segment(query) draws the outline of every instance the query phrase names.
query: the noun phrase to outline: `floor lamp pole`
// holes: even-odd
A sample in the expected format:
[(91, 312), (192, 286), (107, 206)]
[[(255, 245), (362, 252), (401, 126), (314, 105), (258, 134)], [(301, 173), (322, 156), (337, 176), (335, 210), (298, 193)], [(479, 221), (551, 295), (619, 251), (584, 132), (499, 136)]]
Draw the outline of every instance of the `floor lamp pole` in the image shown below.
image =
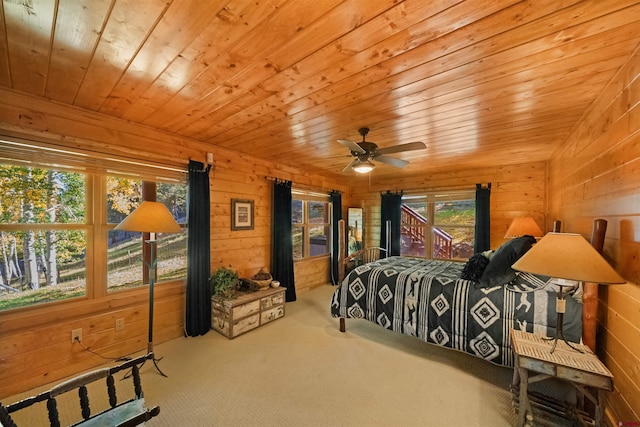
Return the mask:
[[(146, 241), (150, 246), (150, 263), (146, 265), (149, 267), (149, 309), (148, 332), (148, 353), (154, 353), (153, 346), (153, 326), (154, 304), (154, 286), (157, 260), (155, 255), (157, 242), (155, 238), (155, 233), (150, 233), (150, 239)], [(154, 354), (152, 359), (156, 370), (163, 376), (168, 377), (159, 369), (158, 362), (163, 358), (156, 359)]]

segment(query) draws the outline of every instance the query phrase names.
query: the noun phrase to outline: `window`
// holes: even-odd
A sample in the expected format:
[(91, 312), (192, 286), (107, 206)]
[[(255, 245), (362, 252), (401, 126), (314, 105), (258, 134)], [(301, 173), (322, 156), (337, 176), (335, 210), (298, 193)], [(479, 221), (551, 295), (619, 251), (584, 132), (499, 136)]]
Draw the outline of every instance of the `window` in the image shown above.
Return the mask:
[(431, 258), (452, 259), (467, 259), (473, 255), (475, 218), (475, 194), (472, 190), (461, 192), (437, 193), (403, 197), (401, 220), (401, 255)]
[[(142, 202), (143, 198), (164, 202), (180, 224), (185, 226), (182, 233), (159, 236), (157, 272), (158, 282), (185, 278), (187, 238), (186, 229), (186, 175), (180, 171), (165, 171), (167, 176), (162, 176), (163, 169), (151, 165), (153, 173), (140, 174), (141, 178), (132, 179), (133, 171), (117, 172), (104, 166), (98, 168), (92, 155), (93, 164), (83, 164), (81, 154), (65, 152), (58, 156), (60, 150), (37, 147), (29, 144), (0, 140), (0, 223), (0, 311), (78, 297), (90, 298), (121, 289), (135, 287), (147, 282), (149, 273), (143, 260), (143, 241), (140, 233), (117, 232), (112, 229)], [(135, 168), (138, 172), (146, 170), (144, 165), (136, 164)], [(38, 156), (33, 155), (33, 150), (38, 150)]]
[[(135, 210), (144, 199), (142, 190), (143, 186), (152, 198), (164, 203), (179, 224), (186, 225), (186, 188), (184, 184), (151, 183), (138, 180), (107, 176), (107, 221), (110, 228), (114, 227)], [(144, 242), (141, 233), (110, 230), (108, 232), (107, 273), (107, 286), (109, 291), (134, 287), (149, 283), (149, 270), (143, 259)], [(183, 232), (178, 234), (157, 234), (156, 263), (157, 283), (186, 277), (187, 233), (187, 229), (183, 226)]]
[(85, 224), (86, 210), (86, 176), (80, 173), (56, 171), (51, 169), (32, 168), (0, 164), (0, 252), (0, 310), (86, 295), (86, 279), (85, 258), (89, 230)]
[(292, 202), (292, 239), (294, 260), (326, 255), (330, 253), (331, 244), (330, 237), (331, 233), (330, 214), (330, 210), (331, 204), (327, 201), (318, 200), (319, 197), (327, 197), (323, 195), (310, 195), (303, 193), (296, 193)]

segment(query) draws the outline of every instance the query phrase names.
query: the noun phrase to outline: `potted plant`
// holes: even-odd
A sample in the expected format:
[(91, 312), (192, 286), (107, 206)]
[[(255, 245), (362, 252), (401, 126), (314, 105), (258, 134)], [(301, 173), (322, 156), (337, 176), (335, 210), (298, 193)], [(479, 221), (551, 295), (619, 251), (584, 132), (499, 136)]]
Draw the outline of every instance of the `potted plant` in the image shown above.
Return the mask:
[(238, 272), (230, 267), (219, 267), (209, 279), (210, 284), (213, 296), (221, 298), (226, 300), (234, 298), (237, 290), (239, 276)]

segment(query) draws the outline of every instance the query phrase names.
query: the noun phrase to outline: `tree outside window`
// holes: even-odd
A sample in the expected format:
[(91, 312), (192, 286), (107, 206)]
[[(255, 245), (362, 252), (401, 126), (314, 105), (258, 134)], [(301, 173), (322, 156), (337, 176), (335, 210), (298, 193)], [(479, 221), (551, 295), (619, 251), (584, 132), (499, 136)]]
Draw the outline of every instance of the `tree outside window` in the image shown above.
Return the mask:
[(0, 165), (0, 252), (0, 310), (86, 295), (86, 278), (85, 259), (88, 236), (85, 223), (86, 201), (86, 175), (78, 173), (8, 165)]

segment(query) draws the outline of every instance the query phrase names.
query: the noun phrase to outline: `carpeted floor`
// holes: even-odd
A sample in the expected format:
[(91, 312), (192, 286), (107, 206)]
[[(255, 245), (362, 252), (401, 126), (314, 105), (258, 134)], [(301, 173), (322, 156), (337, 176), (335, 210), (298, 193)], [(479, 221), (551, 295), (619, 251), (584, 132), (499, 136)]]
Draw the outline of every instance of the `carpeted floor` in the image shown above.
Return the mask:
[[(142, 368), (142, 383), (147, 404), (160, 406), (160, 415), (146, 424), (150, 426), (489, 426), (494, 427), (514, 425), (516, 419), (509, 390), (512, 371), (462, 353), (427, 344), (417, 339), (394, 333), (362, 320), (347, 320), (347, 333), (339, 333), (338, 320), (330, 317), (329, 306), (334, 287), (324, 285), (298, 297), (298, 301), (287, 304), (284, 318), (231, 340), (213, 331), (198, 338), (181, 338), (154, 346), (157, 356), (163, 358), (159, 365), (169, 378), (161, 377), (149, 363)], [(32, 418), (24, 422), (31, 427), (48, 424)]]

